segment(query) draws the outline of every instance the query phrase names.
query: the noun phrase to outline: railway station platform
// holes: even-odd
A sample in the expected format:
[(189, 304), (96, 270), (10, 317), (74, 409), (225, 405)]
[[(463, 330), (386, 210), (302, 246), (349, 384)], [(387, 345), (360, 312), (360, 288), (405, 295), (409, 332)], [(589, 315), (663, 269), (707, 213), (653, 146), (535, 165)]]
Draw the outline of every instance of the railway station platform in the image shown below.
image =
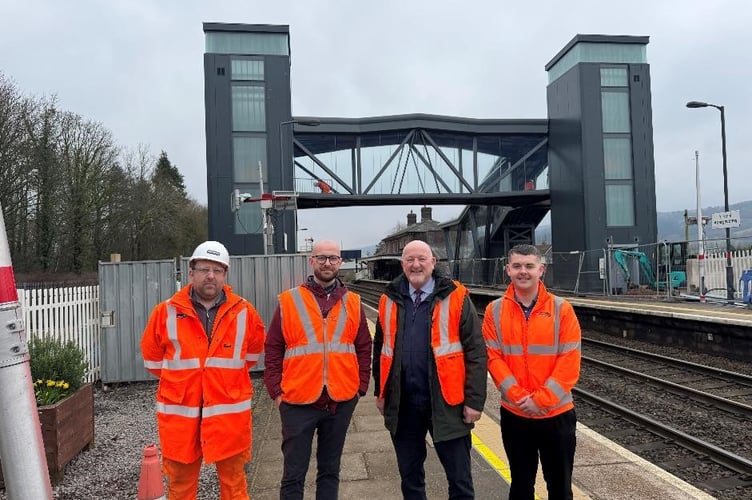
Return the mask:
[[(576, 499), (708, 499), (712, 497), (671, 475), (583, 426), (578, 424), (574, 478)], [(375, 397), (369, 394), (359, 400), (347, 438), (342, 459), (340, 499), (370, 498), (381, 500), (402, 498), (400, 490), (400, 480), (391, 440), (375, 405)], [(279, 483), (282, 473), (281, 432), (278, 409), (261, 386), (261, 381), (256, 380), (257, 387), (254, 405), (253, 456), (249, 478), (251, 497), (257, 500), (279, 499)], [(483, 416), (473, 431), (472, 468), (477, 500), (504, 499), (508, 497), (510, 476), (501, 441), (498, 419), (499, 395), (489, 378), (488, 385), (488, 397)], [(431, 499), (447, 498), (447, 484), (436, 454), (431, 450), (430, 437), (428, 441), (429, 451), (426, 466), (427, 497)], [(315, 498), (315, 481), (316, 469), (314, 440), (314, 448), (305, 487), (305, 498)], [(548, 498), (540, 469), (535, 493), (540, 500)]]
[[(713, 498), (597, 434), (582, 425), (578, 425), (576, 458), (574, 472), (574, 499), (662, 499), (709, 499)], [(347, 438), (342, 459), (340, 499), (368, 498), (382, 500), (401, 499), (399, 474), (391, 440), (375, 405), (375, 396), (369, 395), (359, 400)], [(253, 451), (249, 481), (251, 497), (255, 500), (275, 500), (279, 498), (279, 483), (282, 473), (281, 430), (278, 410), (264, 390), (259, 387), (254, 408)], [(510, 476), (501, 441), (498, 420), (498, 393), (489, 381), (489, 397), (484, 414), (473, 432), (472, 466), (476, 500), (504, 499), (508, 497)], [(427, 497), (431, 499), (447, 498), (447, 485), (441, 465), (431, 448), (429, 439), (429, 451), (426, 466)], [(305, 487), (305, 498), (315, 498), (315, 443)], [(535, 493), (539, 499), (547, 499), (545, 485), (540, 470)]]

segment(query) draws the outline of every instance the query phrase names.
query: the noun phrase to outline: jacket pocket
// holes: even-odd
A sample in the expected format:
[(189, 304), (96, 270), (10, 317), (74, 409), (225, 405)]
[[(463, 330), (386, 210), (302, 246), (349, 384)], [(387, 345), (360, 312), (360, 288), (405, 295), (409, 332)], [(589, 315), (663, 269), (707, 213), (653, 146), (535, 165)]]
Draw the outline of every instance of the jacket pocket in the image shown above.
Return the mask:
[(183, 402), (185, 398), (186, 388), (186, 382), (175, 382), (162, 380), (159, 385), (158, 392), (159, 399), (165, 402), (179, 404)]
[(250, 399), (252, 392), (248, 372), (244, 370), (226, 370), (221, 377), (224, 391), (231, 400), (238, 401), (246, 399)]

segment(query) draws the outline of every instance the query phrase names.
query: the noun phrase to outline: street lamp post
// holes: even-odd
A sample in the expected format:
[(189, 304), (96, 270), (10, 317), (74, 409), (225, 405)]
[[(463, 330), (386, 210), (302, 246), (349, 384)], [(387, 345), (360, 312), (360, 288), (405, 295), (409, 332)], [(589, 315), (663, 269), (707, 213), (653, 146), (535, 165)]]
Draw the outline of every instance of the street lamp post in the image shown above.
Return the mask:
[[(729, 213), (728, 184), (726, 144), (725, 121), (725, 110), (724, 106), (698, 101), (691, 101), (686, 103), (686, 107), (691, 108), (713, 107), (720, 111), (721, 121), (722, 155), (724, 190), (724, 211)], [(725, 227), (726, 253), (726, 277), (727, 299), (727, 303), (734, 303), (734, 285), (733, 268), (731, 258), (730, 227)]]
[[(317, 119), (294, 119), (279, 122), (278, 129), (279, 146), (280, 190), (286, 190), (286, 163), (284, 155), (284, 143), (282, 135), (283, 130), (283, 126), (288, 125), (297, 124), (305, 126), (318, 126), (321, 122)], [(294, 180), (294, 176), (292, 176), (292, 183), (291, 190), (295, 192)], [(284, 222), (282, 223), (282, 232), (285, 233)], [(297, 251), (297, 233), (296, 236), (295, 246)]]
[(705, 259), (702, 211), (701, 202), (700, 180), (699, 159), (699, 152), (695, 150), (696, 176), (696, 201), (697, 205), (696, 222), (698, 230), (698, 252), (697, 257), (698, 261), (699, 281), (699, 298), (701, 303), (706, 303), (705, 288)]

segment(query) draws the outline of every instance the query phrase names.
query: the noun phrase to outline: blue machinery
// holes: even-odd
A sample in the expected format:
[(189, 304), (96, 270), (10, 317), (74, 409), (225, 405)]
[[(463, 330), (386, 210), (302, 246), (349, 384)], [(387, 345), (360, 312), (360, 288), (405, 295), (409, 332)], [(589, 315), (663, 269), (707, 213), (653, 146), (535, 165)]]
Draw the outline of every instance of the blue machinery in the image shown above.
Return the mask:
[[(624, 275), (627, 283), (627, 288), (633, 288), (641, 284), (639, 278), (636, 283), (633, 281), (630, 269), (629, 260), (636, 259), (642, 272), (640, 276), (644, 277), (650, 287), (657, 290), (665, 290), (667, 285), (667, 280), (660, 280), (660, 276), (656, 277), (651, 262), (645, 253), (639, 251), (629, 250), (613, 250), (612, 255), (618, 267)], [(686, 273), (683, 271), (669, 271), (668, 278), (671, 288), (677, 288), (683, 285), (686, 281)]]

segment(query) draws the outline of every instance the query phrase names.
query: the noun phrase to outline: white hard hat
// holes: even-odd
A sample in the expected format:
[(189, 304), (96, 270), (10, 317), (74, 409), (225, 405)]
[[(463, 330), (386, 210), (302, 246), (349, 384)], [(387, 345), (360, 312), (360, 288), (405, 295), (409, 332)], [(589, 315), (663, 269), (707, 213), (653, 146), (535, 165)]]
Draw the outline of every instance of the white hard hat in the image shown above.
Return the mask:
[(196, 247), (189, 261), (191, 263), (196, 260), (205, 260), (217, 262), (229, 269), (230, 265), (230, 258), (229, 253), (225, 246), (219, 242), (215, 241), (205, 241)]

